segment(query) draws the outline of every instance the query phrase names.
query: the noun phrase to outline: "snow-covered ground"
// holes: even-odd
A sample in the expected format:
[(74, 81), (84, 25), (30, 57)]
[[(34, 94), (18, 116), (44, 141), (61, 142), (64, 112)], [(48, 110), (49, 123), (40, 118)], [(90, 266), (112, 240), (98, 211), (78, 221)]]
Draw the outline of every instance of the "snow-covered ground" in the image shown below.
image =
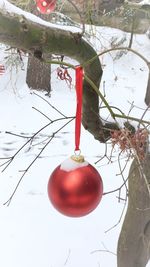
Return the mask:
[[(70, 218), (62, 215), (55, 210), (49, 201), (47, 193), (47, 185), (50, 175), (54, 168), (74, 152), (74, 120), (58, 133), (39, 158), (25, 175), (9, 207), (3, 204), (10, 196), (21, 175), (21, 170), (25, 170), (43, 146), (45, 139), (49, 137), (66, 122), (60, 121), (43, 130), (33, 142), (27, 145), (17, 156), (12, 163), (5, 171), (0, 173), (0, 266), (7, 267), (60, 267), (64, 266), (75, 267), (90, 267), (107, 266), (116, 267), (116, 254), (117, 241), (123, 220), (112, 230), (106, 231), (118, 223), (125, 202), (118, 203), (118, 193), (110, 194), (103, 197), (101, 202), (94, 212), (84, 217), (78, 218)], [(0, 123), (0, 158), (12, 156), (28, 139), (7, 134), (6, 131), (28, 137), (50, 122), (32, 107), (39, 109), (51, 119), (60, 118), (60, 114), (39, 97), (29, 90), (25, 81), (26, 71), (7, 68), (5, 75), (0, 76), (0, 112), (1, 116)], [(141, 118), (145, 108), (144, 100), (148, 74), (147, 65), (138, 57), (132, 53), (126, 53), (119, 59), (114, 60), (116, 52), (101, 57), (104, 71), (101, 86), (105, 83), (105, 92), (107, 101), (112, 105), (118, 107), (127, 115), (133, 103), (134, 107), (129, 114)], [(111, 163), (105, 158), (95, 165), (96, 161), (105, 154), (105, 145), (99, 143), (86, 131), (82, 127), (81, 144), (81, 149), (86, 159), (97, 168), (103, 178), (104, 192), (117, 188), (122, 182), (117, 157), (118, 153), (117, 148)], [(46, 96), (42, 93), (38, 93), (64, 114), (68, 116), (74, 116), (76, 107), (74, 87), (68, 88), (66, 82), (57, 79), (56, 70), (57, 66), (53, 66), (52, 77), (52, 90), (51, 97)], [(105, 48), (109, 48), (112, 38), (126, 38), (125, 45), (129, 39), (129, 35), (113, 29), (93, 27), (92, 31), (96, 35), (90, 40), (99, 52)], [(133, 47), (150, 60), (150, 41), (146, 35), (134, 35)], [(5, 63), (6, 53), (2, 45), (0, 52), (0, 63)], [(107, 118), (108, 112), (104, 108), (101, 114)], [(127, 178), (129, 163), (124, 172), (124, 176)], [(123, 168), (126, 158), (125, 154), (121, 162)], [(148, 111), (143, 119), (150, 119)], [(108, 158), (111, 152), (111, 147), (108, 147)], [(72, 77), (74, 73), (70, 70)], [(1, 164), (5, 161), (1, 160)]]

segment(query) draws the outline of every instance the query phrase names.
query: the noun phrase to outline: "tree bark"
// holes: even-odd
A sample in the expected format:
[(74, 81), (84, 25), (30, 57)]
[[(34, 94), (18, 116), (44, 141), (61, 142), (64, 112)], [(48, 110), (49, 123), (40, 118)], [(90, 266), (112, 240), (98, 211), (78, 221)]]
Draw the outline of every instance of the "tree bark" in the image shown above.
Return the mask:
[(145, 98), (145, 104), (146, 102), (147, 106), (150, 106), (150, 62), (148, 66), (149, 66), (149, 75), (148, 80), (146, 93)]
[[(33, 55), (29, 55), (28, 58), (28, 64), (27, 69), (26, 82), (29, 87), (29, 88), (39, 90), (47, 91), (48, 93), (49, 94), (51, 90), (51, 64), (47, 65), (40, 61)], [(32, 0), (27, 7), (31, 13), (45, 20), (45, 21), (49, 21), (49, 17), (48, 15), (44, 15), (39, 13), (36, 7), (35, 2)], [(51, 55), (49, 55), (49, 60), (51, 57)]]
[(28, 58), (28, 64), (27, 69), (26, 82), (30, 89), (32, 89), (40, 91), (45, 91), (49, 94), (50, 94), (51, 88), (51, 74), (50, 72), (51, 68), (50, 66), (52, 65), (46, 65), (38, 59), (33, 55), (29, 55)]
[(119, 238), (118, 243), (117, 260), (118, 262), (117, 267), (145, 267), (147, 263), (150, 258), (150, 195), (148, 190), (148, 186), (150, 190), (150, 153), (143, 162), (139, 164), (135, 158), (132, 164), (130, 170), (128, 178), (129, 189), (128, 204), (127, 210), (124, 221)]

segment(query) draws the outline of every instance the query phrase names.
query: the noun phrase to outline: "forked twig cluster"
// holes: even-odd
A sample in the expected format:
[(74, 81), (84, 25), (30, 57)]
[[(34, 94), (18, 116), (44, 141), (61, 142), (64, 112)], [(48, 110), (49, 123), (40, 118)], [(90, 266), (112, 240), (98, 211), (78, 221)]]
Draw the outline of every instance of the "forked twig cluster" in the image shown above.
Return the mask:
[(147, 129), (145, 128), (140, 128), (132, 132), (127, 128), (123, 128), (119, 130), (115, 130), (111, 131), (111, 138), (112, 146), (118, 145), (121, 151), (124, 152), (129, 152), (129, 154), (132, 154), (132, 151), (135, 151), (140, 160), (143, 160), (145, 156), (145, 150), (148, 137), (149, 133)]

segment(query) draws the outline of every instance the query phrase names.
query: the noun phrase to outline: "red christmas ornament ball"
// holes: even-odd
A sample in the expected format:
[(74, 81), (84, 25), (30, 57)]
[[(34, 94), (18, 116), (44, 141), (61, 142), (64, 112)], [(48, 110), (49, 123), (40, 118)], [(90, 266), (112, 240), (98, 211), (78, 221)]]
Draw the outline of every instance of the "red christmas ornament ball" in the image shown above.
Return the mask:
[(49, 14), (53, 11), (54, 11), (56, 4), (56, 0), (35, 0), (36, 2), (37, 8), (40, 13), (45, 14)]
[(50, 177), (48, 184), (48, 195), (51, 202), (56, 209), (61, 213), (67, 216), (74, 217), (80, 217), (88, 214), (94, 210), (97, 206), (102, 198), (103, 190), (103, 185), (101, 177), (97, 170), (90, 164), (84, 160), (83, 156), (73, 156), (66, 160), (54, 170)]

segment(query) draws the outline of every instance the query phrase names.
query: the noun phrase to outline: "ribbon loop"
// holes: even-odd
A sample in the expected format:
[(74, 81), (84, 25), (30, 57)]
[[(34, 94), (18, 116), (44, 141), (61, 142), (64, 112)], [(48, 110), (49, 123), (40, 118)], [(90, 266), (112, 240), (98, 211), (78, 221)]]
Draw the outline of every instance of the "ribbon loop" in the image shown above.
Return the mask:
[(81, 126), (82, 108), (82, 103), (83, 79), (83, 68), (81, 66), (77, 66), (75, 69), (75, 78), (76, 84), (75, 82), (76, 95), (77, 103), (76, 107), (76, 111), (75, 128), (75, 151), (80, 151), (80, 147), (79, 149), (80, 143)]

